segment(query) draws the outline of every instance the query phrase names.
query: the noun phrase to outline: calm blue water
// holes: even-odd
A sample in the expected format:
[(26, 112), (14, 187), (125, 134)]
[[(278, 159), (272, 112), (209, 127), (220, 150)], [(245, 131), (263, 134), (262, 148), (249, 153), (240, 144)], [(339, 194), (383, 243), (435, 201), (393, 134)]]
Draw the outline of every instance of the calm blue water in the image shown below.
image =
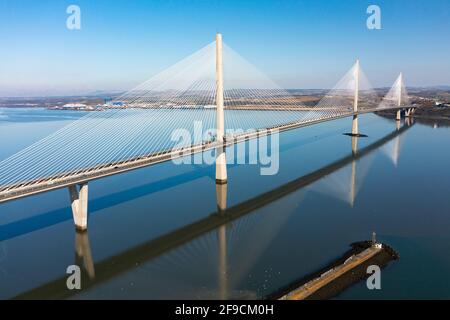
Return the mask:
[[(227, 190), (216, 190), (214, 175), (216, 167), (205, 165), (176, 165), (170, 162), (91, 182), (89, 186), (89, 232), (77, 235), (73, 226), (68, 191), (63, 189), (7, 203), (0, 205), (0, 298), (8, 299), (35, 289), (31, 297), (100, 298), (193, 298), (256, 298), (264, 296), (321, 267), (347, 250), (350, 243), (370, 238), (372, 231), (376, 231), (379, 239), (393, 246), (402, 257), (382, 271), (382, 290), (369, 292), (363, 283), (354, 286), (340, 295), (340, 299), (415, 298), (450, 298), (450, 210), (449, 129), (416, 123), (357, 161), (348, 161), (306, 186), (290, 189), (288, 194), (282, 196), (279, 188), (314, 171), (326, 168), (340, 159), (351, 155), (351, 138), (341, 134), (350, 130), (351, 119), (343, 119), (282, 133), (280, 137), (280, 171), (274, 176), (262, 176), (258, 165), (229, 165)], [(26, 109), (0, 109), (0, 161), (82, 116), (81, 112)], [(358, 150), (363, 150), (396, 130), (395, 121), (372, 115), (365, 115), (360, 118), (360, 130), (369, 137), (358, 139)], [(81, 291), (69, 292), (65, 286), (66, 268), (75, 263), (81, 265), (84, 276)], [(227, 195), (225, 202), (231, 213), (240, 217), (224, 225), (214, 223), (226, 213), (218, 212), (216, 192)], [(264, 199), (258, 196), (271, 191)], [(51, 286), (51, 290), (41, 289), (46, 285)]]

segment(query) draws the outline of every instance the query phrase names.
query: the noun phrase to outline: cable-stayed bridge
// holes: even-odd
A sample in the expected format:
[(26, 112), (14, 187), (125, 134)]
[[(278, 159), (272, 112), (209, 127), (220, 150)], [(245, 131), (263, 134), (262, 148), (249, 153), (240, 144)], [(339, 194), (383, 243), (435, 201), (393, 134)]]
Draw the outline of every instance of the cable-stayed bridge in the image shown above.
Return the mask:
[[(315, 105), (305, 102), (303, 97), (281, 88), (229, 47), (222, 43), (220, 33), (214, 42), (121, 96), (104, 111), (91, 113), (6, 159), (0, 162), (0, 203), (64, 187), (69, 188), (75, 224), (80, 229), (87, 228), (88, 181), (209, 150), (215, 150), (216, 166), (216, 182), (227, 183), (225, 152), (226, 147), (250, 139), (258, 138), (283, 131), (346, 117), (353, 117), (351, 136), (358, 136), (358, 115), (383, 110), (398, 110), (396, 119), (400, 120), (400, 110), (406, 110), (408, 116), (415, 110), (409, 104), (402, 75), (398, 77), (391, 89), (383, 99), (379, 98), (362, 71), (358, 60), (337, 84)], [(189, 138), (182, 139), (188, 132)]]
[[(356, 167), (355, 163), (373, 155), (373, 153), (405, 135), (412, 125), (408, 120), (405, 125), (391, 132), (359, 150), (355, 150), (352, 143), (352, 152), (314, 171), (296, 178), (269, 191), (228, 207), (226, 201), (227, 184), (217, 185), (217, 211), (208, 213), (201, 219), (160, 236), (149, 240), (103, 260), (95, 261), (92, 256), (89, 238), (89, 231), (75, 233), (76, 264), (85, 269), (81, 274), (84, 290), (96, 286), (139, 266), (143, 266), (157, 259), (168, 255), (176, 257), (178, 250), (183, 253), (181, 261), (169, 259), (171, 266), (175, 264), (182, 269), (186, 269), (186, 263), (196, 263), (199, 258), (217, 250), (217, 254), (209, 258), (218, 259), (211, 270), (207, 271), (212, 273), (216, 272), (219, 280), (216, 295), (208, 297), (224, 299), (236, 297), (231, 290), (238, 289), (239, 277), (246, 273), (239, 268), (237, 273), (232, 275), (227, 271), (232, 258), (240, 260), (240, 267), (243, 260), (248, 263), (257, 263), (258, 250), (248, 250), (248, 247), (242, 248), (242, 241), (237, 241), (246, 235), (253, 239), (246, 243), (256, 243), (261, 246), (262, 242), (271, 240), (269, 232), (261, 232), (259, 227), (251, 227), (258, 221), (267, 220), (264, 212), (259, 212), (255, 215), (257, 210), (288, 196), (309, 188), (326, 177), (338, 174), (340, 170), (350, 167), (353, 171)], [(38, 297), (46, 299), (57, 299), (73, 297), (80, 293), (75, 290), (67, 290), (66, 285), (67, 278), (63, 276), (17, 296), (16, 299), (32, 299)], [(278, 228), (276, 223), (283, 223), (292, 211), (286, 210), (278, 214), (276, 219), (271, 221), (266, 227), (270, 230)], [(14, 222), (2, 228), (20, 231), (12, 236), (14, 237), (28, 233), (30, 230), (24, 232)], [(48, 228), (51, 218), (44, 217), (40, 228)], [(29, 225), (34, 225), (27, 220), (36, 218), (31, 217), (18, 223)], [(236, 243), (239, 250), (235, 255), (230, 253)], [(206, 241), (201, 247), (195, 241)], [(243, 257), (239, 253), (246, 252)], [(353, 137), (356, 141), (361, 138)]]

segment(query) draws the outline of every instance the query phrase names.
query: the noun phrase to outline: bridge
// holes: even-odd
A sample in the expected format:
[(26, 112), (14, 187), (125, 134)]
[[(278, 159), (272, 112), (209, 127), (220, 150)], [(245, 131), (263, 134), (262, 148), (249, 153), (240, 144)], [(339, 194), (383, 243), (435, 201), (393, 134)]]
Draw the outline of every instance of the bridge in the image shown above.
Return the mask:
[[(403, 137), (412, 126), (413, 122), (408, 119), (405, 124), (366, 146), (360, 149), (356, 148), (358, 137), (352, 137), (352, 150), (346, 155), (309, 173), (293, 179), (273, 189), (231, 206), (227, 206), (226, 196), (228, 184), (218, 184), (216, 193), (217, 211), (211, 212), (200, 219), (177, 229), (129, 248), (110, 257), (97, 261), (93, 258), (88, 230), (83, 232), (77, 231), (75, 235), (75, 263), (85, 270), (81, 273), (84, 290), (100, 285), (135, 268), (152, 262), (165, 255), (174, 254), (177, 250), (192, 253), (199, 249), (193, 242), (198, 241), (209, 234), (216, 235), (214, 243), (207, 243), (212, 246), (211, 250), (217, 246), (218, 254), (217, 272), (218, 278), (217, 298), (223, 299), (236, 298), (232, 289), (236, 286), (227, 274), (227, 257), (234, 239), (242, 237), (242, 233), (258, 230), (258, 228), (245, 229), (245, 225), (249, 223), (248, 219), (264, 220), (263, 217), (252, 217), (257, 210), (306, 188), (310, 187), (322, 179), (338, 173), (346, 167), (351, 166), (350, 183), (348, 190), (350, 197), (355, 197), (355, 181), (357, 162), (374, 154), (378, 150)], [(67, 290), (66, 283), (67, 279), (66, 274), (16, 296), (13, 299), (64, 299), (77, 297), (77, 290)], [(1, 234), (8, 234), (8, 230), (18, 232), (17, 224), (36, 225), (28, 221), (37, 217), (29, 217), (25, 221), (15, 222), (4, 226)], [(52, 218), (47, 216), (42, 218), (39, 229), (48, 228), (51, 224)], [(37, 230), (25, 230), (9, 236), (16, 237)], [(186, 262), (186, 252), (181, 263), (185, 266)], [(288, 210), (278, 216), (289, 215)], [(252, 256), (254, 252), (247, 252), (246, 256)], [(263, 233), (266, 240), (271, 236)], [(132, 190), (133, 196), (138, 192)], [(257, 215), (265, 215), (260, 211)], [(272, 223), (271, 228), (277, 228)], [(281, 216), (280, 222), (285, 221)], [(109, 195), (105, 197), (116, 197)]]
[[(363, 74), (358, 60), (345, 76), (315, 105), (305, 104), (299, 96), (280, 88), (230, 48), (222, 43), (222, 36), (217, 34), (216, 41), (119, 97), (103, 111), (92, 112), (6, 159), (0, 162), (0, 203), (62, 188), (68, 188), (76, 228), (82, 230), (87, 229), (88, 205), (88, 183), (93, 180), (168, 161), (210, 151), (214, 151), (216, 167), (216, 181), (218, 185), (227, 183), (226, 149), (234, 145), (249, 140), (258, 139), (285, 131), (347, 117), (352, 117), (351, 137), (361, 136), (358, 126), (358, 115), (385, 110), (397, 110), (396, 120), (400, 121), (402, 110), (408, 118), (415, 113), (415, 108), (409, 104), (402, 73), (381, 102)], [(174, 132), (184, 128), (195, 135), (193, 139), (181, 139), (186, 130), (174, 136)]]

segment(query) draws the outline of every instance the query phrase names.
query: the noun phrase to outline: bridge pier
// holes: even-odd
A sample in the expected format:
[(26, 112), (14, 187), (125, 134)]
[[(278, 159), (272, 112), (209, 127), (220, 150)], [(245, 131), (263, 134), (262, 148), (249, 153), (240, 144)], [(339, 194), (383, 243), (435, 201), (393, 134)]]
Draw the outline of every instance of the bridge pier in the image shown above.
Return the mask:
[(82, 231), (87, 229), (88, 200), (88, 182), (79, 184), (79, 190), (77, 185), (69, 186), (69, 191), (74, 222), (76, 229)]
[(227, 182), (227, 176), (226, 159), (225, 148), (223, 147), (218, 147), (216, 150), (217, 153), (216, 158), (216, 184), (226, 184)]
[(401, 119), (401, 110), (397, 110), (396, 117), (396, 121), (400, 121)]
[(416, 110), (416, 108), (408, 108), (405, 113), (405, 116), (408, 117), (412, 117)]
[(353, 136), (357, 136), (359, 135), (358, 130), (358, 116), (356, 115), (353, 116), (352, 124), (352, 128), (351, 135)]
[(219, 213), (221, 213), (226, 210), (227, 204), (227, 184), (216, 184), (216, 198), (217, 206)]

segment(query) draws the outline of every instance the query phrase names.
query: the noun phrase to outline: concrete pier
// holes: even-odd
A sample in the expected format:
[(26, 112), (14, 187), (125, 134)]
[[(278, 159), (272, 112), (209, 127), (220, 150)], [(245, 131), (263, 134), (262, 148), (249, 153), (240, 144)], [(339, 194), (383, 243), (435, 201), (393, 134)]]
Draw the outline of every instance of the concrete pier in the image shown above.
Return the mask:
[(217, 206), (219, 213), (221, 213), (226, 210), (227, 204), (227, 184), (216, 184), (216, 198)]
[(381, 247), (373, 246), (368, 248), (362, 252), (353, 256), (349, 258), (342, 264), (336, 267), (325, 272), (318, 277), (306, 283), (300, 287), (279, 298), (281, 300), (302, 300), (306, 299), (313, 294), (319, 290), (337, 279), (351, 270), (355, 268), (376, 255), (383, 250)]
[(77, 230), (83, 231), (87, 229), (88, 202), (88, 183), (81, 183), (83, 184), (69, 186), (69, 191), (74, 222)]
[(416, 109), (414, 108), (408, 108), (405, 112), (405, 117), (412, 117), (415, 112)]
[(352, 128), (351, 135), (354, 136), (358, 136), (358, 116), (356, 115), (353, 116), (352, 124)]
[[(216, 106), (217, 136), (217, 140), (220, 144), (224, 141), (225, 130), (224, 125), (224, 100), (223, 73), (222, 50), (222, 35), (218, 33), (216, 36)], [(222, 184), (227, 183), (227, 175), (226, 160), (225, 149), (222, 145), (215, 150), (217, 151), (216, 158), (216, 182)]]

